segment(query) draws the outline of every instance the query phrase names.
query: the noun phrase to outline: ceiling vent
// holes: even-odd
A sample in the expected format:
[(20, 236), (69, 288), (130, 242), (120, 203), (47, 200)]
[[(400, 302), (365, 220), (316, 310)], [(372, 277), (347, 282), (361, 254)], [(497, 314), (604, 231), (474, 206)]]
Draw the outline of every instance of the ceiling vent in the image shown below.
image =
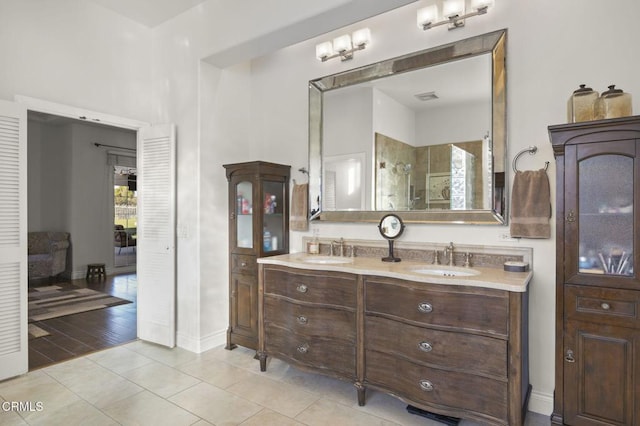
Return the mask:
[(427, 101), (436, 99), (440, 98), (436, 95), (435, 91), (429, 91), (431, 92), (426, 92), (414, 95), (419, 101)]

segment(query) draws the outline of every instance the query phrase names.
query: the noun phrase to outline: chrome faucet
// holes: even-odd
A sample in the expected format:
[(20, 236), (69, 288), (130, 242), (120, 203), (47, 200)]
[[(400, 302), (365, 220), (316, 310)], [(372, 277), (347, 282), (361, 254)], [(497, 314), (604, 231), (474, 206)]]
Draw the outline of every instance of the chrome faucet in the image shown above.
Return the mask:
[(434, 251), (434, 257), (433, 264), (436, 265), (440, 265), (439, 253), (437, 249), (435, 250)]
[(454, 266), (454, 247), (452, 242), (450, 242), (449, 246), (444, 249), (444, 257), (449, 257), (448, 261), (448, 265), (450, 266)]
[(330, 251), (330, 255), (333, 256), (334, 250), (334, 245), (336, 245), (340, 248), (339, 254), (342, 258), (344, 256), (344, 252), (345, 244), (343, 237), (342, 239), (341, 237), (339, 241), (333, 241), (331, 242)]

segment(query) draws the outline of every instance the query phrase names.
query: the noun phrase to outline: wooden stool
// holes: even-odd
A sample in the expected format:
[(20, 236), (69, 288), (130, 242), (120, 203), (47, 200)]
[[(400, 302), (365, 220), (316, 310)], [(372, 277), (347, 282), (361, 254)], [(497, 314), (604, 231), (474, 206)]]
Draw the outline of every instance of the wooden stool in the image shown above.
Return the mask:
[(98, 279), (106, 279), (105, 264), (103, 263), (93, 263), (87, 265), (87, 269), (86, 278), (87, 280)]

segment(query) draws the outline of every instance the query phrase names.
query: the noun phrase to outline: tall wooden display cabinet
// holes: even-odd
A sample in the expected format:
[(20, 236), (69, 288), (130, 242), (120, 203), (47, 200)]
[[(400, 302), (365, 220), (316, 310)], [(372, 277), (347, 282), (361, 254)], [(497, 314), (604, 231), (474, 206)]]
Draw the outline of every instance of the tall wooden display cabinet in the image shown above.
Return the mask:
[(557, 166), (557, 214), (556, 309), (556, 366), (553, 423), (573, 425), (640, 425), (640, 272), (635, 272), (640, 264), (639, 216), (640, 208), (640, 116), (630, 117), (551, 126), (549, 131)]
[(258, 258), (288, 253), (289, 249), (289, 188), (290, 166), (259, 161), (224, 165), (229, 185), (229, 321), (226, 349), (233, 349), (238, 345), (254, 349), (258, 348)]

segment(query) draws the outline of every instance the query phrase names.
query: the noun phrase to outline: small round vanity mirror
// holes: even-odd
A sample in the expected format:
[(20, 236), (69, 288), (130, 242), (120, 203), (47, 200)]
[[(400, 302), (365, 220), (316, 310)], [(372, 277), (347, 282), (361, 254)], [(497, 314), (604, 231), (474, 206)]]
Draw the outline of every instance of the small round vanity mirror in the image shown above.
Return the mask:
[(389, 246), (389, 256), (382, 258), (382, 261), (389, 262), (398, 262), (402, 260), (394, 256), (393, 248), (395, 239), (401, 236), (405, 227), (400, 217), (395, 214), (388, 214), (383, 216), (378, 226), (380, 232), (383, 237), (388, 240)]

